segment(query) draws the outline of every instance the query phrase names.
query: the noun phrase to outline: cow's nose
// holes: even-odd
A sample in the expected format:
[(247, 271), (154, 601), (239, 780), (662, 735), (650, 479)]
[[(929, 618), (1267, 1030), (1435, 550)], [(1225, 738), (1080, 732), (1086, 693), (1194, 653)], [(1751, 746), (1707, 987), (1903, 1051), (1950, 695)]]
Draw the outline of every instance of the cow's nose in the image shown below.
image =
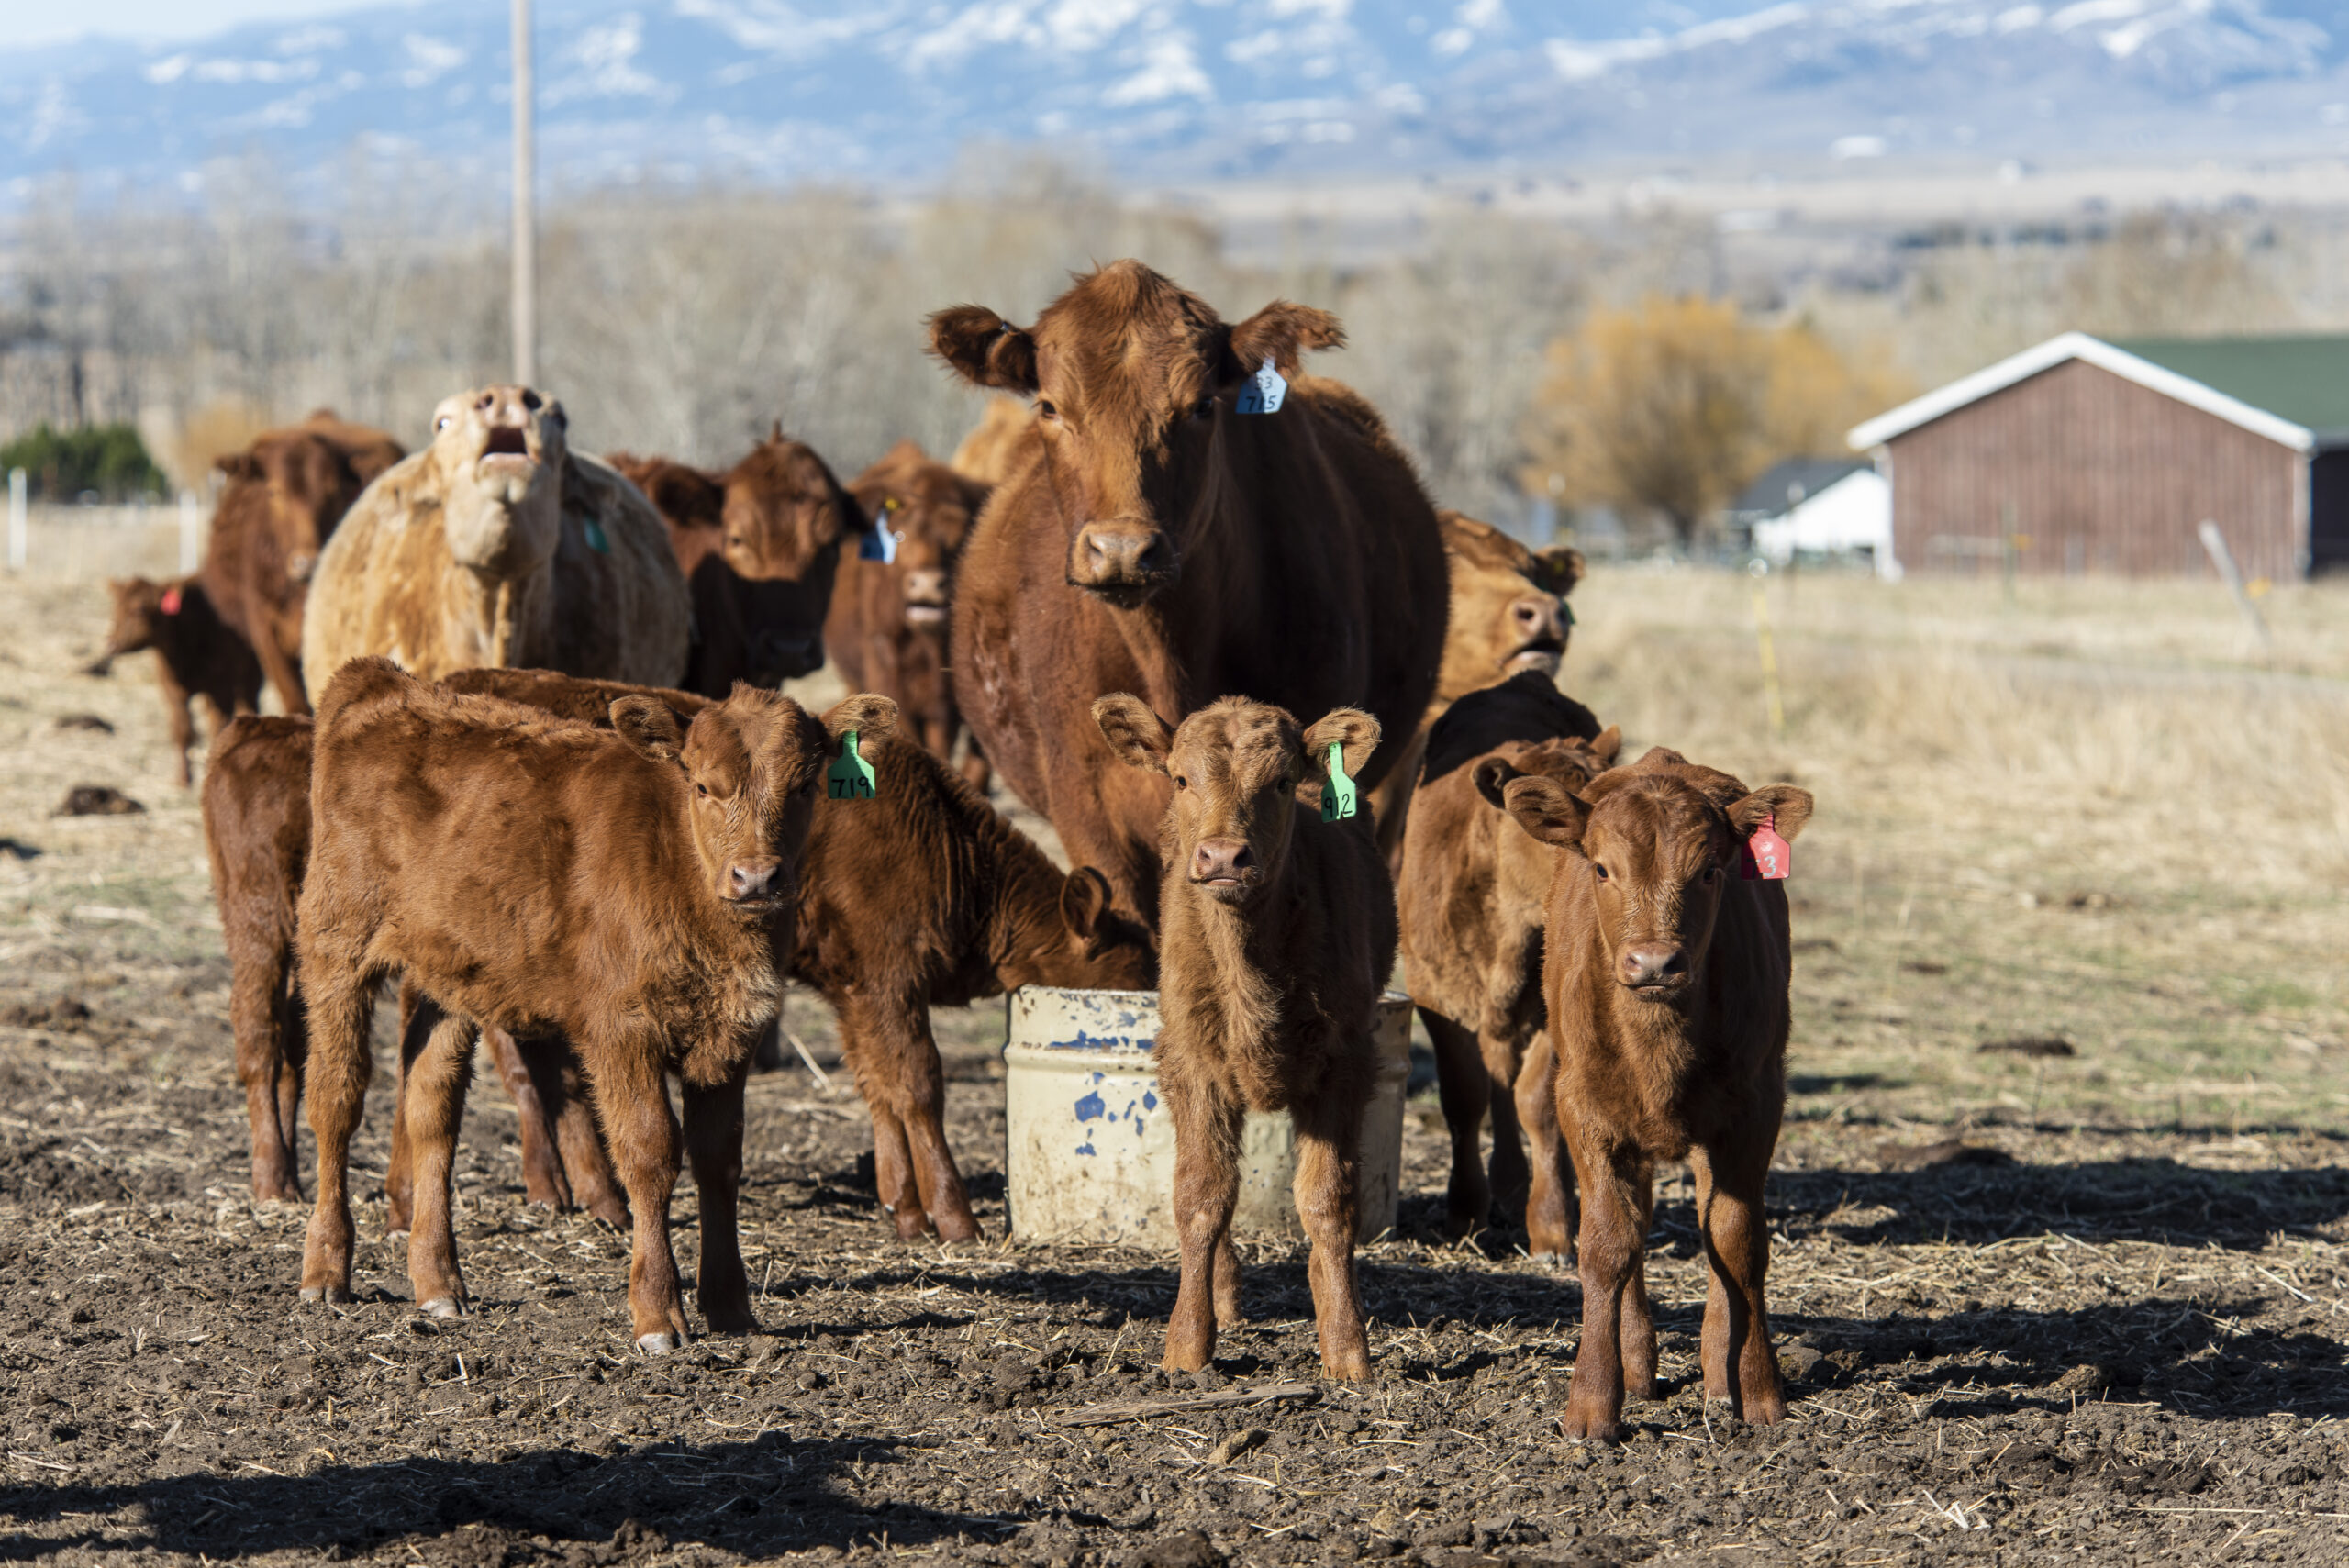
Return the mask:
[(1558, 600), (1553, 595), (1524, 595), (1513, 601), (1509, 607), (1510, 617), (1521, 643), (1553, 642), (1563, 639), (1564, 630)]
[(919, 605), (942, 605), (946, 599), (946, 573), (939, 569), (913, 570), (907, 574), (906, 597), (909, 603)]
[(1142, 522), (1122, 520), (1087, 527), (1081, 540), (1081, 555), (1087, 582), (1107, 584), (1135, 582), (1162, 575), (1173, 566), (1173, 549), (1162, 531)]
[(1191, 877), (1194, 882), (1237, 881), (1256, 863), (1252, 848), (1245, 840), (1233, 838), (1212, 838), (1200, 840), (1196, 847), (1191, 860)]
[(1626, 986), (1640, 987), (1664, 984), (1684, 977), (1688, 972), (1688, 962), (1685, 950), (1677, 944), (1646, 943), (1625, 947), (1619, 954), (1618, 964), (1619, 978)]
[(777, 886), (782, 862), (774, 856), (735, 861), (728, 869), (729, 896), (737, 901), (749, 901), (770, 896)]

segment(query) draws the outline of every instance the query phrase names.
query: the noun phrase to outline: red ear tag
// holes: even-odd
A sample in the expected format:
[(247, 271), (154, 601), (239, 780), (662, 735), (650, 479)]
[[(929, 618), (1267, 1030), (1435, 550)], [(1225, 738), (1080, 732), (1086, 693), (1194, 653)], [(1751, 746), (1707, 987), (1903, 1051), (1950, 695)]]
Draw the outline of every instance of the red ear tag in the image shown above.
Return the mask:
[(1771, 815), (1747, 840), (1741, 852), (1742, 876), (1746, 880), (1786, 880), (1790, 874), (1790, 845), (1775, 829), (1775, 815)]
[(175, 585), (165, 589), (161, 597), (160, 606), (162, 613), (168, 616), (174, 616), (180, 613), (182, 606), (182, 589)]

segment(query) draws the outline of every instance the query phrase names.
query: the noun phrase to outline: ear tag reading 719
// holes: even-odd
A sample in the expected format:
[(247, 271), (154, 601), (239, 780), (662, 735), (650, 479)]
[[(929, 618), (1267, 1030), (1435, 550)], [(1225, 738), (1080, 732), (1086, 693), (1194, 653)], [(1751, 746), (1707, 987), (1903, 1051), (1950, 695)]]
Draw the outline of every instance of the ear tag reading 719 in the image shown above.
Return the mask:
[(1775, 829), (1774, 813), (1750, 836), (1741, 852), (1743, 880), (1785, 880), (1790, 876), (1790, 846)]
[(1268, 415), (1279, 412), (1289, 385), (1276, 370), (1273, 358), (1266, 357), (1256, 373), (1242, 384), (1234, 403), (1234, 413), (1241, 415)]
[(845, 731), (841, 757), (829, 768), (827, 774), (827, 796), (833, 800), (871, 799), (874, 797), (876, 778), (874, 767), (859, 754), (857, 731)]
[(1321, 820), (1327, 822), (1351, 818), (1357, 815), (1359, 808), (1358, 786), (1343, 771), (1341, 744), (1331, 743), (1327, 767), (1328, 778), (1321, 797)]

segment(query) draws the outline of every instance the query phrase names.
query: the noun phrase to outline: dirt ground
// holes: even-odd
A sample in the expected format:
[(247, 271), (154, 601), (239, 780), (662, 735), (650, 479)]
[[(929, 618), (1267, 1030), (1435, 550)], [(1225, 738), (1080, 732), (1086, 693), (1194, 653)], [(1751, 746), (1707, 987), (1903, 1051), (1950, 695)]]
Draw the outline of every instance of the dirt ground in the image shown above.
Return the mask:
[[(1568, 1445), (1554, 1431), (1580, 1321), (1572, 1273), (1525, 1258), (1506, 1229), (1455, 1246), (1440, 1235), (1444, 1143), (1431, 1093), (1412, 1102), (1399, 1231), (1361, 1254), (1375, 1377), (1358, 1389), (1319, 1380), (1300, 1250), (1248, 1247), (1250, 1324), (1197, 1378), (1154, 1369), (1175, 1280), (1164, 1256), (1003, 1240), (999, 1006), (945, 1016), (953, 1136), (990, 1239), (960, 1249), (898, 1244), (874, 1205), (862, 1106), (796, 1065), (751, 1084), (744, 1231), (763, 1331), (648, 1362), (629, 1347), (625, 1236), (522, 1203), (511, 1108), (484, 1074), (459, 1159), (459, 1247), (480, 1314), (455, 1323), (417, 1318), (379, 1199), (388, 1101), (379, 1086), (358, 1152), (360, 1303), (337, 1309), (295, 1301), (303, 1210), (254, 1206), (195, 800), (172, 785), (157, 701), (136, 658), (106, 681), (73, 674), (102, 625), (95, 587), (0, 585), (0, 1554), (11, 1559), (585, 1564), (880, 1559), (1174, 1567), (1201, 1563), (2338, 1562), (2349, 1557), (2349, 1172), (2343, 826), (2296, 827), (2305, 852), (2268, 856), (2253, 823), (2238, 852), (2148, 870), (2145, 819), (2238, 827), (2186, 762), (2150, 760), (2192, 798), (2069, 790), (2054, 762), (2022, 769), (2023, 804), (1925, 791), (1898, 768), (1962, 769), (1966, 758), (1858, 760), (1861, 698), (1836, 681), (1882, 679), (1865, 612), (1811, 584), (1817, 625), (1779, 606), (1788, 727), (1762, 729), (1743, 588), (1600, 573), (1578, 594), (1584, 622), (1566, 683), (1644, 744), (1698, 728), (1636, 650), (1672, 647), (1747, 718), (1716, 723), (1698, 756), (1817, 787), (1821, 816), (1797, 847), (1798, 1020), (1787, 1127), (1770, 1191), (1775, 1321), (1795, 1398), (1786, 1425), (1748, 1429), (1703, 1406), (1694, 1355), (1704, 1286), (1684, 1175), (1662, 1180), (1653, 1262), (1665, 1397), (1630, 1408), (1637, 1436), (1618, 1449)], [(2223, 607), (2198, 607), (2218, 651), (2138, 651), (2136, 665), (2233, 680)], [(110, 784), (146, 806), (137, 815), (50, 817), (75, 784)], [(2342, 655), (2317, 638), (2299, 669), (2323, 737)], [(1977, 658), (2049, 663), (2076, 685), (2100, 653), (2016, 645)], [(826, 1067), (837, 1064), (829, 1017), (801, 995), (787, 1018)], [(694, 1257), (691, 1183), (674, 1206), (681, 1261)], [(2077, 624), (2134, 625), (2128, 607), (2082, 605)], [(2277, 613), (2338, 626), (2342, 595)], [(2083, 732), (2122, 699), (2095, 684)]]

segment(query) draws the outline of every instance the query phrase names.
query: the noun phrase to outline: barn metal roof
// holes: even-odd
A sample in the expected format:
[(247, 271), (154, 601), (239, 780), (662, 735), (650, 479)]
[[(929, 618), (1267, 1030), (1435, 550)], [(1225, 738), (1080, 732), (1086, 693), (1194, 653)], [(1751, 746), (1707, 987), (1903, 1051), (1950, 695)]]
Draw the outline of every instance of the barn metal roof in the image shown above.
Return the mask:
[(2081, 360), (2301, 452), (2349, 443), (2349, 336), (2309, 336), (2186, 339), (2103, 339), (2070, 331), (1931, 392), (1854, 428), (1846, 439), (1856, 450), (1871, 449), (2067, 361)]
[(1790, 509), (1793, 506), (1829, 488), (1855, 473), (1873, 471), (1865, 461), (1844, 458), (1799, 457), (1780, 461), (1753, 483), (1728, 508), (1731, 516), (1755, 515), (1772, 517)]

